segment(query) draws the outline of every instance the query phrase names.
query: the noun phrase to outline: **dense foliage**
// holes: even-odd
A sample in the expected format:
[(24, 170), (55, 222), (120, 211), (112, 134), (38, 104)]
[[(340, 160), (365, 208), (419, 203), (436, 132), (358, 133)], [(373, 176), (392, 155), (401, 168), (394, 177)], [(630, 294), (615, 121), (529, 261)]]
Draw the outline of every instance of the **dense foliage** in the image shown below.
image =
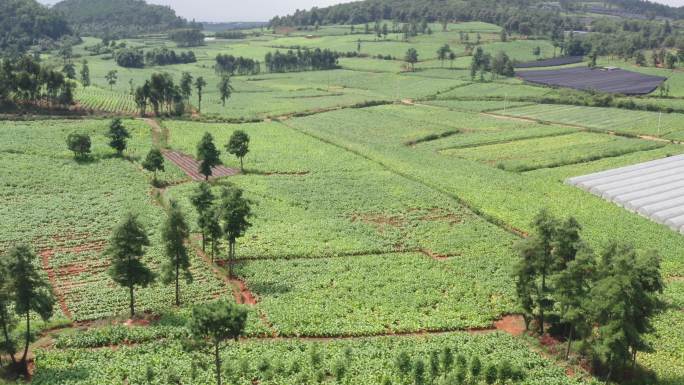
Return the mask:
[(34, 0), (3, 0), (0, 4), (0, 56), (20, 54), (26, 51), (30, 46), (40, 44), (50, 40), (57, 40), (63, 36), (71, 34), (71, 30), (66, 21), (60, 14), (49, 9)]
[(169, 33), (169, 39), (174, 42), (180, 47), (191, 47), (200, 46), (204, 44), (205, 37), (201, 30), (194, 28), (187, 28), (173, 31)]
[(197, 60), (193, 51), (181, 52), (178, 54), (173, 50), (164, 47), (153, 49), (145, 53), (145, 60), (148, 65), (157, 65), (164, 66), (162, 65), (182, 64), (195, 63)]
[(123, 67), (130, 68), (140, 68), (144, 67), (144, 58), (143, 51), (138, 49), (127, 48), (119, 50), (115, 53), (115, 60), (117, 64)]
[(80, 35), (85, 36), (90, 36), (120, 38), (133, 36), (143, 33), (161, 32), (171, 29), (184, 27), (188, 24), (185, 20), (177, 16), (170, 7), (146, 4), (144, 0), (64, 0), (54, 6), (54, 10), (61, 12)]
[(272, 53), (267, 53), (265, 57), (265, 64), (270, 72), (290, 72), (316, 70), (328, 70), (337, 68), (339, 55), (338, 53), (326, 49), (322, 50), (317, 48), (313, 50), (308, 49), (295, 51), (289, 50), (284, 54), (279, 51)]
[(0, 67), (0, 105), (15, 104), (27, 104), (50, 107), (67, 107), (73, 103), (73, 92), (76, 84), (70, 80), (61, 72), (44, 65), (29, 56), (24, 56), (16, 60), (5, 59)]
[(253, 74), (259, 74), (261, 71), (260, 61), (249, 58), (241, 57), (236, 57), (232, 55), (224, 54), (218, 54), (216, 57), (215, 71), (220, 74), (226, 74), (231, 75), (236, 74), (240, 75)]
[(395, 20), (399, 22), (414, 22), (424, 20), (431, 22), (446, 21), (469, 21), (474, 20), (483, 21), (503, 26), (508, 30), (526, 35), (535, 34), (547, 34), (555, 30), (574, 30), (582, 27), (578, 21), (555, 12), (537, 7), (524, 0), (502, 2), (491, 0), (483, 0), (457, 2), (438, 0), (369, 0), (320, 8), (315, 8), (309, 11), (300, 10), (290, 16), (273, 18), (270, 25), (305, 26), (319, 24), (356, 24), (371, 23), (377, 20)]

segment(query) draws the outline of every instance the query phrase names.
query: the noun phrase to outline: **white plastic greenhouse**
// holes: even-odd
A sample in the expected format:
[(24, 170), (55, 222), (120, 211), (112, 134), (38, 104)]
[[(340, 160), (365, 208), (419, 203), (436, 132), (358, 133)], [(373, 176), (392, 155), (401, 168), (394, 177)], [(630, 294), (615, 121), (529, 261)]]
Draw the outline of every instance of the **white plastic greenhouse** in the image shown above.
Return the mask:
[(666, 225), (675, 230), (684, 233), (684, 155), (679, 155), (626, 167), (568, 179), (566, 183), (573, 185), (617, 204), (627, 209), (645, 216), (656, 222)]

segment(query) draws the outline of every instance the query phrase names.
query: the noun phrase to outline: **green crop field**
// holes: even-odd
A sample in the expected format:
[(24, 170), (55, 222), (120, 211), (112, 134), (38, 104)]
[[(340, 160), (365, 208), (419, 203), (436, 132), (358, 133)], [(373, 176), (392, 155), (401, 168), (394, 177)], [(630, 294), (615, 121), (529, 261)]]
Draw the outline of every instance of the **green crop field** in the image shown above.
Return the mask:
[(643, 111), (627, 111), (619, 109), (558, 105), (537, 105), (510, 109), (505, 112), (506, 115), (523, 117), (558, 123), (576, 125), (602, 131), (636, 135), (647, 135), (661, 137), (665, 139), (678, 140), (684, 139), (684, 132), (682, 132), (682, 123), (684, 123), (684, 115), (676, 113), (663, 113)]
[(540, 168), (564, 166), (570, 164), (591, 161), (607, 157), (614, 157), (637, 151), (649, 150), (665, 146), (664, 144), (636, 139), (623, 138), (591, 133), (575, 133), (575, 134), (523, 140), (485, 146), (460, 149), (444, 150), (444, 154), (482, 162), (509, 171), (528, 171)]
[[(113, 52), (94, 54), (89, 49), (103, 40), (87, 36), (74, 46), (71, 59), (79, 75), (84, 59), (89, 65), (91, 85), (84, 88), (76, 75), (73, 106), (52, 110), (47, 95), (26, 111), (2, 110), (0, 125), (0, 255), (24, 242), (36, 252), (39, 274), (53, 290), (56, 302), (53, 318), (43, 323), (33, 312), (32, 383), (48, 385), (125, 384), (211, 384), (215, 378), (211, 358), (195, 348), (188, 325), (195, 317), (192, 308), (221, 298), (248, 309), (244, 335), (220, 351), (225, 383), (238, 384), (527, 385), (618, 384), (604, 381), (605, 373), (592, 372), (587, 347), (577, 341), (566, 360), (566, 325), (556, 323), (545, 337), (526, 329), (514, 273), (520, 260), (519, 242), (533, 234), (535, 215), (543, 209), (561, 218), (576, 217), (586, 245), (599, 253), (614, 241), (628, 241), (640, 253), (655, 250), (661, 256), (665, 309), (653, 319), (654, 331), (644, 336), (652, 349), (641, 348), (636, 360), (639, 368), (658, 379), (628, 385), (680, 385), (684, 379), (684, 237), (666, 227), (565, 183), (567, 179), (684, 153), (684, 73), (600, 56), (597, 63), (668, 77), (669, 90), (640, 96), (606, 95), (527, 84), (513, 76), (471, 74), (472, 53), (479, 48), (492, 56), (504, 51), (515, 63), (561, 55), (539, 27), (520, 34), (521, 19), (506, 17), (506, 35), (501, 26), (478, 21), (441, 23), (432, 17), (426, 33), (377, 35), (363, 23), (294, 27), (297, 23), (250, 29), (244, 38), (206, 40), (202, 46), (182, 48), (159, 32), (115, 41), (146, 52), (159, 47), (194, 52), (198, 62), (126, 69), (116, 63)], [(229, 261), (228, 222), (218, 248), (203, 248), (202, 219), (192, 202), (200, 183), (193, 173), (201, 139), (211, 133), (227, 176), (209, 179), (209, 190), (218, 197), (227, 188), (241, 188), (252, 210), (247, 231), (236, 240), (235, 261)], [(137, 315), (129, 320), (129, 292), (110, 277), (111, 257), (105, 253), (115, 226), (130, 212), (138, 218), (151, 242), (141, 257), (157, 281), (135, 290)], [(205, 79), (201, 105), (196, 88), (188, 100), (154, 94), (184, 108), (184, 114), (140, 115), (134, 92), (155, 73), (169, 73), (176, 87), (185, 72)], [(193, 280), (180, 280), (181, 304), (174, 305), (175, 286), (163, 279), (169, 251), (162, 226), (175, 203), (181, 211), (191, 232), (185, 240)], [(264, 62), (267, 53), (317, 47), (344, 53), (334, 69), (269, 73)], [(260, 61), (261, 73), (230, 75), (231, 94), (222, 102), (215, 60), (218, 53)], [(109, 146), (108, 127), (117, 116), (131, 135), (121, 157)], [(70, 133), (89, 134), (92, 144), (91, 156), (77, 160), (65, 142)], [(239, 131), (249, 135), (249, 151), (242, 160), (229, 152), (229, 139)], [(150, 149), (164, 150), (164, 169), (154, 174), (143, 167)], [(54, 48), (39, 55), (46, 67), (59, 69), (68, 61)], [(506, 372), (508, 363), (515, 377), (491, 383), (484, 372)], [(439, 61), (437, 50), (448, 43), (455, 56)], [(411, 47), (418, 51), (415, 69), (404, 58)], [(19, 321), (9, 338), (22, 339), (25, 325)], [(454, 357), (450, 369), (439, 363), (448, 348)], [(409, 368), (402, 374), (400, 353), (407, 354)], [(118, 79), (110, 85), (105, 76), (115, 69)]]

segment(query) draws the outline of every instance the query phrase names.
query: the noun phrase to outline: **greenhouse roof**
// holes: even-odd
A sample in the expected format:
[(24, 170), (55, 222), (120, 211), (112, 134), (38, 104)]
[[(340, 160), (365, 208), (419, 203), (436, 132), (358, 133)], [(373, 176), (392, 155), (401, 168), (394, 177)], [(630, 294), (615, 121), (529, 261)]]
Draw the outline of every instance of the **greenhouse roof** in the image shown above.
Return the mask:
[(640, 214), (680, 232), (684, 233), (684, 154), (635, 165), (568, 179), (567, 183), (583, 189), (591, 193), (613, 202), (629, 210)]

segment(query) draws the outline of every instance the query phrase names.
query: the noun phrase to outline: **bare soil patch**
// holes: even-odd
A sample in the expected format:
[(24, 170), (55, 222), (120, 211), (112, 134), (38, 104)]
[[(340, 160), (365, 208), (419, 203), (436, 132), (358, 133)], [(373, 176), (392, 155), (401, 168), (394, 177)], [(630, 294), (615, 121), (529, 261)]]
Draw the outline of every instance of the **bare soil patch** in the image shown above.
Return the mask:
[(497, 330), (505, 332), (513, 336), (520, 336), (524, 334), (526, 330), (524, 320), (521, 315), (507, 315), (500, 320), (495, 322), (494, 326)]
[(383, 232), (385, 228), (390, 227), (404, 227), (407, 223), (406, 219), (400, 215), (395, 215), (377, 214), (366, 213), (362, 214), (354, 214), (350, 217), (352, 222), (361, 222), (375, 227), (379, 232)]
[(446, 222), (452, 225), (458, 224), (462, 222), (462, 218), (457, 214), (444, 209), (438, 208), (430, 209), (429, 213), (419, 218), (419, 220), (424, 221), (441, 221)]

